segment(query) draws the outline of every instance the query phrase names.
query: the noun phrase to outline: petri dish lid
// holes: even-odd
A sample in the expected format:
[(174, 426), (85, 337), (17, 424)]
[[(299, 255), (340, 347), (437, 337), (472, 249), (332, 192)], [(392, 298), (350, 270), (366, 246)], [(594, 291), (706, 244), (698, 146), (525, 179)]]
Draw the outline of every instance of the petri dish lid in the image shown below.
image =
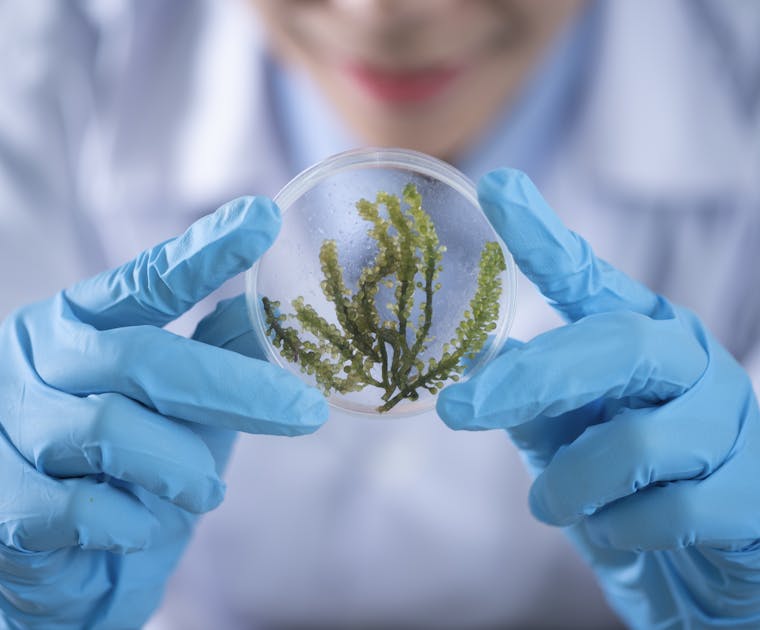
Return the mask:
[[(369, 350), (363, 351), (367, 376), (377, 384), (365, 384), (357, 391), (326, 391), (329, 405), (355, 415), (409, 416), (434, 409), (438, 386), (469, 378), (496, 355), (507, 338), (515, 312), (516, 274), (512, 257), (479, 206), (474, 185), (464, 174), (445, 162), (419, 152), (392, 148), (362, 148), (334, 155), (298, 174), (273, 198), (281, 209), (283, 222), (278, 239), (246, 275), (246, 298), (250, 319), (268, 359), (325, 391), (314, 373), (308, 374), (303, 366), (307, 343), (297, 357), (277, 346), (272, 316), (282, 319), (281, 326), (293, 329), (300, 342), (320, 342), (295, 316), (295, 302), (312, 307), (318, 316), (344, 339), (352, 338)], [(403, 201), (404, 189), (411, 184), (421, 197), (421, 207), (431, 219), (441, 247), (434, 293), (428, 294), (423, 251), (416, 249), (417, 271), (405, 328), (406, 355), (402, 346), (398, 312), (400, 276), (391, 274), (377, 284), (374, 300), (378, 326), (352, 333), (345, 328), (355, 325), (344, 315), (342, 320), (324, 288), (326, 277), (320, 254), (326, 242), (333, 242), (348, 305), (358, 296), (361, 273), (376, 264), (380, 246), (371, 233), (373, 224), (358, 214), (358, 200), (378, 201), (378, 193), (396, 196), (408, 218), (408, 206)], [(498, 310), (483, 348), (468, 360), (465, 374), (448, 374), (452, 377), (425, 380), (426, 368), (452, 350), (459, 324), (471, 313), (471, 302), (477, 291), (481, 256), (487, 243), (496, 243), (503, 256), (504, 269), (495, 275), (498, 280)], [(322, 345), (321, 369), (328, 365), (341, 378), (347, 376), (338, 367), (347, 355), (326, 351)], [(396, 342), (381, 341), (383, 325), (396, 331)], [(424, 328), (426, 332), (420, 352), (412, 353), (418, 338)], [(431, 301), (429, 328), (425, 328), (425, 303)], [(387, 220), (387, 205), (377, 204), (379, 215)], [(387, 234), (397, 237), (398, 231), (391, 227)], [(393, 356), (399, 355), (394, 372)]]

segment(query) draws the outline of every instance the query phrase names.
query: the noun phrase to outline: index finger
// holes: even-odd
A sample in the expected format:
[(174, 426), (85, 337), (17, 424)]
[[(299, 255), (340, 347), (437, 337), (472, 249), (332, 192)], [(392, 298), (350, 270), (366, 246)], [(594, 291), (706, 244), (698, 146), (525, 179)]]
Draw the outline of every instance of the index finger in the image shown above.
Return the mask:
[(66, 290), (64, 294), (72, 309), (80, 320), (101, 330), (143, 324), (162, 326), (175, 319), (229, 279), (250, 267), (274, 241), (281, 224), (279, 209), (272, 201), (264, 197), (241, 197), (222, 206), (213, 213), (198, 220), (182, 235), (146, 251), (124, 265), (81, 282)]
[(478, 183), (478, 193), (481, 206), (495, 229), (504, 241), (520, 269), (569, 321), (575, 321), (591, 314), (622, 310), (628, 310), (656, 318), (672, 316), (670, 308), (662, 298), (596, 256), (585, 240), (565, 227), (543, 198), (527, 175), (517, 170), (501, 169), (486, 174)]

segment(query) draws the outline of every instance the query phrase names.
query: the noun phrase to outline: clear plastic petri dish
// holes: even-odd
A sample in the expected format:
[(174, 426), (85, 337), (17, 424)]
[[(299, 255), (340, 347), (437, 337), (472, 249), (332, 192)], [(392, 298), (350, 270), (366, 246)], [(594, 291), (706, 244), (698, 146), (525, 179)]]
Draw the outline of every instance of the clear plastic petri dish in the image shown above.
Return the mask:
[[(516, 276), (513, 258), (480, 209), (474, 184), (453, 166), (430, 156), (405, 149), (365, 148), (334, 155), (296, 175), (274, 198), (282, 213), (283, 225), (274, 244), (246, 275), (246, 297), (250, 319), (269, 360), (325, 391), (329, 405), (351, 414), (381, 416), (410, 416), (431, 410), (441, 386), (467, 379), (491, 360), (507, 339), (515, 310)], [(482, 277), (490, 288), (491, 314), (484, 320), (482, 305), (473, 310), (477, 298), (486, 295)], [(484, 331), (488, 338), (476, 352), (463, 352), (467, 341), (479, 336), (482, 342)], [(489, 250), (493, 261), (494, 246), (500, 254), (498, 267), (484, 263), (483, 252)], [(463, 320), (472, 334), (461, 335)], [(435, 265), (434, 281), (429, 280), (431, 264)], [(412, 205), (423, 210), (424, 215), (410, 211)], [(447, 371), (453, 361), (460, 367)], [(434, 236), (425, 228), (432, 223)], [(396, 207), (392, 218), (389, 205)]]

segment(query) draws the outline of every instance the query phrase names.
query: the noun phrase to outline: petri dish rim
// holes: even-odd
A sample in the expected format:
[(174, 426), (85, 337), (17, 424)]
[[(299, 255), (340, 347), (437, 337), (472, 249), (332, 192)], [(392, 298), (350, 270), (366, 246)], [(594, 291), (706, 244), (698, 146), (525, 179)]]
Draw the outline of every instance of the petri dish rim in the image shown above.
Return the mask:
[[(352, 170), (371, 168), (392, 168), (410, 171), (433, 178), (454, 189), (467, 200), (472, 208), (481, 214), (490, 227), (490, 223), (480, 207), (475, 186), (471, 180), (455, 167), (435, 157), (413, 150), (398, 148), (364, 147), (335, 154), (303, 170), (289, 181), (273, 198), (283, 216), (300, 197), (322, 181), (336, 174)], [(498, 353), (502, 343), (506, 341), (514, 319), (516, 304), (516, 267), (510, 252), (497, 232), (491, 227), (493, 238), (500, 244), (506, 263), (507, 288), (506, 303), (507, 311), (493, 334), (499, 343), (489, 345), (459, 382), (465, 381), (474, 375)], [(294, 373), (289, 364), (280, 357), (266, 333), (266, 323), (250, 298), (257, 295), (257, 281), (259, 266), (259, 260), (246, 272), (246, 301), (249, 319), (269, 361), (282, 368)], [(435, 397), (409, 404), (415, 408), (400, 409), (387, 413), (371, 411), (357, 405), (335, 403), (332, 396), (327, 396), (328, 406), (357, 415), (371, 417), (396, 418), (414, 416), (430, 411), (435, 405)]]

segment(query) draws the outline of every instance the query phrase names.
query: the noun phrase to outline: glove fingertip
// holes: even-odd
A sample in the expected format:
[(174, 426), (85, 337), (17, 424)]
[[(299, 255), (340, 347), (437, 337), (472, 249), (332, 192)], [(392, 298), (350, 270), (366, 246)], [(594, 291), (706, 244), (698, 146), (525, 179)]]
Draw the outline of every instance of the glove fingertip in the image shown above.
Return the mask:
[(206, 249), (209, 245), (216, 250), (215, 244), (220, 244), (223, 248), (220, 254), (227, 254), (226, 265), (232, 267), (234, 271), (239, 271), (251, 265), (271, 246), (278, 234), (283, 222), (279, 208), (271, 199), (261, 196), (244, 196), (232, 200), (222, 205), (211, 215), (206, 218), (208, 222), (202, 219), (191, 227), (187, 234), (198, 233), (200, 242)]
[(317, 430), (326, 422), (329, 416), (329, 407), (327, 401), (322, 393), (318, 389), (308, 386), (300, 397), (299, 404), (296, 408), (297, 419), (296, 423), (297, 427), (295, 435), (306, 435), (314, 433)]
[(261, 196), (243, 198), (244, 202), (241, 214), (241, 224), (248, 228), (261, 242), (253, 244), (265, 249), (271, 246), (279, 232), (282, 224), (282, 217), (279, 207), (271, 199)]
[(479, 428), (472, 425), (471, 421), (475, 416), (475, 411), (471, 402), (461, 395), (464, 385), (451, 385), (443, 390), (439, 395), (436, 401), (436, 412), (441, 419), (447, 426), (453, 430), (470, 430)]
[(226, 494), (226, 484), (215, 476), (209, 476), (204, 479), (197, 482), (195, 488), (176, 497), (169, 499), (190, 513), (197, 514), (201, 514), (209, 512), (220, 506), (224, 499)]
[(535, 187), (527, 174), (519, 169), (509, 168), (504, 167), (490, 171), (480, 178), (478, 185), (478, 193), (487, 197), (494, 192), (501, 194), (505, 193), (505, 189), (511, 189), (528, 185)]
[(528, 203), (539, 195), (537, 188), (527, 174), (520, 170), (508, 168), (501, 168), (489, 172), (478, 180), (477, 190), (479, 199), (490, 219), (493, 219), (494, 210), (504, 210), (505, 202), (514, 203)]
[(251, 410), (252, 414), (234, 428), (253, 434), (279, 435), (293, 437), (314, 433), (328, 420), (329, 408), (325, 397), (318, 389), (308, 386), (293, 375), (273, 366), (267, 364), (261, 374), (269, 376), (255, 395), (255, 403)]
[(566, 524), (555, 514), (548, 501), (546, 484), (544, 482), (544, 477), (541, 473), (534, 481), (530, 489), (528, 499), (529, 507), (532, 514), (537, 520), (548, 525), (555, 526), (561, 526)]

